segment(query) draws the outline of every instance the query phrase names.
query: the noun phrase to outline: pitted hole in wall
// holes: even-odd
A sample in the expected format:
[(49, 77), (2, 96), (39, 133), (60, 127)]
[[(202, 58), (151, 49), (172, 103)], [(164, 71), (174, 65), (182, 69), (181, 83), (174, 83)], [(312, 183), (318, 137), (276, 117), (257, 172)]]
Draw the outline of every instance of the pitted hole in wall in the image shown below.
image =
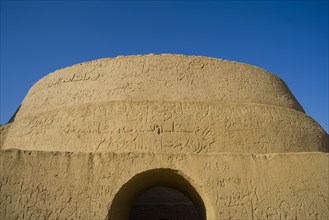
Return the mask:
[[(144, 193), (148, 190), (157, 187), (169, 188), (184, 195), (194, 206), (198, 214), (196, 219), (201, 220), (207, 220), (206, 208), (204, 202), (199, 194), (189, 181), (179, 174), (177, 170), (167, 169), (162, 169), (156, 169), (150, 170), (137, 174), (131, 178), (128, 182), (126, 182), (116, 194), (112, 202), (107, 218), (109, 220), (131, 220), (130, 215), (133, 211), (135, 201)], [(166, 218), (165, 216), (160, 218)]]
[(160, 186), (158, 186), (147, 190), (142, 194), (135, 200), (130, 212), (129, 220), (170, 220), (198, 220), (200, 219), (197, 208), (189, 198), (182, 193), (172, 188)]

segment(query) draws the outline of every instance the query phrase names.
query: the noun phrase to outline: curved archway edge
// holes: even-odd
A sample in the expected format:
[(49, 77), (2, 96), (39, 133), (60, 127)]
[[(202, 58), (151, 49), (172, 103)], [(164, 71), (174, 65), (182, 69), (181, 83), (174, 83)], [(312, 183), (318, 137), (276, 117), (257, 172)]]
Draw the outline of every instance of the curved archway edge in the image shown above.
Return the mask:
[(131, 208), (133, 203), (135, 199), (145, 191), (153, 187), (159, 186), (163, 186), (170, 187), (179, 191), (185, 195), (193, 202), (197, 209), (201, 220), (206, 220), (207, 218), (206, 207), (202, 198), (199, 193), (191, 183), (190, 181), (183, 177), (183, 175), (177, 170), (161, 168), (159, 169), (155, 169), (149, 170), (139, 173), (132, 177), (129, 181), (124, 184), (116, 194), (112, 202), (108, 215), (108, 219), (115, 220), (128, 220)]

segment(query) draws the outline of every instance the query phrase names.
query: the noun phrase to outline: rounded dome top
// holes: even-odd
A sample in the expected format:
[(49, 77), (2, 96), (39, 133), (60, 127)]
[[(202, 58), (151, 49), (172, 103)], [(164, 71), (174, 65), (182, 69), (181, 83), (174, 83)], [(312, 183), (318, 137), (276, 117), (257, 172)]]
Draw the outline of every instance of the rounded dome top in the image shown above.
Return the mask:
[(189, 153), (240, 152), (264, 153), (269, 152), (314, 151), (327, 149), (326, 142), (327, 135), (318, 124), (304, 114), (302, 108), (282, 80), (265, 70), (250, 65), (213, 58), (165, 54), (155, 55), (146, 55), (121, 57), (91, 61), (58, 70), (46, 76), (33, 85), (10, 124), (2, 127), (2, 148), (12, 148), (59, 151), (77, 151), (88, 152), (103, 151), (127, 152), (135, 151)]
[(114, 101), (199, 101), (222, 102), (250, 103), (271, 105), (294, 109), (303, 112), (302, 108), (282, 80), (267, 71), (257, 67), (246, 64), (218, 59), (203, 57), (165, 54), (163, 55), (152, 55), (132, 56), (103, 59), (82, 63), (58, 70), (46, 76), (33, 85), (22, 104), (20, 110), (16, 116), (18, 118), (28, 115), (33, 115), (54, 109), (76, 105), (90, 103)]

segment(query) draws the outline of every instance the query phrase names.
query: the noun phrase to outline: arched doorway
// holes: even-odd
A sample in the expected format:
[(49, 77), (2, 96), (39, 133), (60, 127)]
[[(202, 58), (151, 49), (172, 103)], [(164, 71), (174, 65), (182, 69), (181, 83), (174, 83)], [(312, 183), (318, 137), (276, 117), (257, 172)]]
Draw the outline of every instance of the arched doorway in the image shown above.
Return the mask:
[[(193, 218), (189, 218), (187, 219), (200, 220), (206, 220), (206, 209), (202, 198), (189, 181), (186, 180), (177, 170), (167, 169), (155, 169), (140, 173), (131, 178), (126, 184), (124, 184), (114, 197), (112, 204), (108, 213), (108, 219), (113, 220), (135, 220), (134, 218), (138, 217), (135, 209), (144, 202), (154, 202), (158, 205), (155, 208), (161, 209), (161, 203), (165, 200), (167, 203), (165, 208), (172, 206), (171, 212), (178, 207), (178, 211), (185, 212), (183, 208), (190, 207), (189, 214), (195, 214)], [(170, 215), (159, 216), (159, 220), (173, 220)], [(147, 206), (149, 207), (144, 207), (146, 211), (153, 207)], [(168, 213), (165, 209), (161, 211), (164, 214)], [(184, 204), (179, 208), (179, 202)], [(143, 219), (148, 218), (145, 215)], [(179, 220), (183, 218), (175, 218)], [(160, 211), (162, 210), (155, 210), (156, 211)]]
[(198, 220), (200, 219), (197, 208), (189, 198), (182, 193), (172, 188), (161, 186), (157, 186), (147, 190), (137, 198), (134, 202), (130, 211), (130, 220)]

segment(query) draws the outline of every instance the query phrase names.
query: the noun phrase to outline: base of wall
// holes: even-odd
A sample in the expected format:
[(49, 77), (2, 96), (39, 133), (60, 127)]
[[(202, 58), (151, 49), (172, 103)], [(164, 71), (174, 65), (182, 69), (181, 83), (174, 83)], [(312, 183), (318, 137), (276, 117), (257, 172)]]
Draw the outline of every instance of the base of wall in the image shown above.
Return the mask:
[[(151, 186), (169, 186), (181, 191), (201, 208), (198, 210), (204, 211), (207, 219), (328, 219), (329, 215), (329, 191), (328, 187), (329, 179), (329, 153), (247, 154), (164, 154), (142, 153), (87, 153), (47, 152), (12, 150), (1, 150), (0, 159), (1, 172), (0, 193), (0, 219), (105, 219), (111, 216), (111, 211), (120, 212), (130, 212), (129, 206), (138, 195)], [(126, 207), (121, 207), (120, 203), (127, 203)], [(134, 183), (136, 176), (140, 179)], [(142, 175), (149, 172), (153, 175)], [(144, 181), (149, 186), (143, 186)], [(111, 220), (117, 217), (112, 215)], [(128, 196), (130, 191), (132, 196)]]

